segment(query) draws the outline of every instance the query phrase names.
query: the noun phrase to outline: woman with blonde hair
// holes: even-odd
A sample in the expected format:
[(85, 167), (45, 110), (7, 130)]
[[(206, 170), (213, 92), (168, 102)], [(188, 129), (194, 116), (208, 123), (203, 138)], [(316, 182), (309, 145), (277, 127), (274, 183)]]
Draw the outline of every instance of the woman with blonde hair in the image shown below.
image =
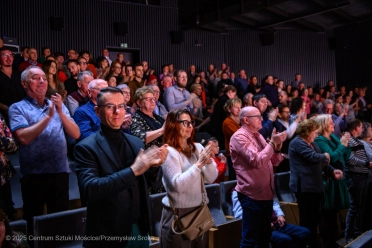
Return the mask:
[(310, 119), (306, 119), (300, 123), (296, 131), (297, 135), (291, 142), (289, 146), (289, 153), (291, 173), (290, 174), (290, 189), (294, 192), (297, 200), (300, 218), (300, 225), (309, 229), (311, 234), (310, 243), (310, 247), (316, 247), (317, 228), (320, 220), (320, 211), (324, 196), (324, 189), (322, 173), (324, 167), (329, 167), (330, 175), (333, 175), (335, 179), (340, 180), (343, 176), (343, 172), (329, 165), (330, 157), (329, 152), (321, 153), (321, 151), (314, 142), (315, 137), (317, 137), (320, 126), (315, 120)]
[[(337, 214), (339, 210), (348, 209), (349, 207), (349, 200), (347, 186), (344, 176), (342, 179), (335, 179), (328, 167), (324, 172), (325, 189), (324, 196), (324, 206), (321, 213), (320, 230), (322, 238), (322, 243), (324, 247), (334, 247), (337, 237)], [(318, 116), (314, 119), (319, 125), (319, 136), (314, 141), (319, 148), (321, 152), (330, 154), (330, 163), (333, 168), (344, 171), (345, 164), (350, 155), (351, 151), (348, 145), (350, 134), (346, 133), (339, 139), (334, 133), (335, 125), (330, 114), (323, 114)]]
[(237, 98), (232, 98), (234, 99), (229, 99), (224, 106), (224, 110), (230, 115), (223, 121), (222, 128), (222, 132), (223, 130), (226, 152), (226, 158), (229, 171), (229, 180), (236, 180), (236, 176), (231, 159), (229, 146), (231, 137), (240, 127), (240, 121), (239, 116), (242, 105), (241, 99)]

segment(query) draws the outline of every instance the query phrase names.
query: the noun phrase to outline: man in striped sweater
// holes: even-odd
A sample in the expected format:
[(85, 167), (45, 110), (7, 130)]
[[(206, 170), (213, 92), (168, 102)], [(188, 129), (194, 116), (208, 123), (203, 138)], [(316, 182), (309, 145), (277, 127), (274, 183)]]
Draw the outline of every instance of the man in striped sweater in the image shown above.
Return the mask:
[(351, 136), (348, 145), (351, 149), (351, 154), (345, 166), (345, 176), (348, 188), (350, 200), (350, 207), (347, 214), (345, 236), (346, 244), (350, 242), (365, 231), (362, 223), (362, 214), (365, 209), (368, 184), (368, 170), (372, 167), (372, 163), (370, 163), (366, 154), (363, 143), (358, 138), (361, 134), (363, 130), (362, 123), (359, 119), (352, 119), (347, 122), (347, 129)]

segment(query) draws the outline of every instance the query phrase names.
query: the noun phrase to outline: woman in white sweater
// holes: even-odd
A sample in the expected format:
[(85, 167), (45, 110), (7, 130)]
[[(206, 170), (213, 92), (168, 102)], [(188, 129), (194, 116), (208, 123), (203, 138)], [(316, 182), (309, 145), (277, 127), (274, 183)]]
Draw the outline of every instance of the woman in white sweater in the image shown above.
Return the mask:
[(194, 122), (191, 117), (191, 113), (187, 110), (175, 110), (167, 114), (164, 136), (164, 143), (168, 144), (168, 155), (166, 160), (162, 166), (163, 172), (163, 184), (167, 192), (167, 196), (162, 200), (164, 206), (162, 214), (160, 244), (162, 248), (171, 248), (175, 247), (194, 248), (208, 247), (208, 231), (197, 239), (192, 241), (186, 239), (172, 231), (172, 222), (174, 218), (168, 196), (169, 196), (179, 217), (186, 215), (194, 210), (202, 204), (201, 176), (203, 173), (204, 183), (213, 183), (218, 174), (216, 165), (211, 158), (210, 150), (209, 146), (214, 144), (208, 144), (205, 149), (199, 144), (193, 142), (194, 130)]

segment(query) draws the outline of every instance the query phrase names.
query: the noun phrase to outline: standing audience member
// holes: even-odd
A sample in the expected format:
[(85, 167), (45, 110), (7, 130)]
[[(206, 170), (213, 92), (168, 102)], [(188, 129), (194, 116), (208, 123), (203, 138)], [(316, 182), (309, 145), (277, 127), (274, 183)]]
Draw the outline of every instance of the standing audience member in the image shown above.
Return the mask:
[(26, 95), (26, 93), (21, 83), (21, 76), (18, 70), (13, 69), (12, 66), (14, 62), (14, 55), (9, 47), (4, 46), (0, 48), (0, 108), (0, 113), (4, 118), (8, 125), (9, 124), (8, 117), (8, 110), (10, 105), (14, 103), (22, 100)]
[(275, 108), (271, 108), (266, 114), (266, 111), (268, 107), (269, 102), (265, 94), (256, 94), (252, 99), (253, 103), (253, 107), (254, 105), (259, 111), (263, 119), (262, 126), (262, 127), (259, 132), (266, 139), (270, 138), (270, 136), (272, 132), (274, 127), (274, 122), (276, 121), (278, 110)]
[(229, 116), (224, 120), (222, 125), (222, 129), (224, 136), (225, 143), (226, 155), (227, 164), (229, 172), (229, 180), (236, 180), (236, 176), (235, 172), (231, 158), (230, 151), (230, 140), (232, 136), (240, 127), (240, 122), (239, 115), (242, 107), (241, 100), (237, 98), (232, 98), (234, 99), (230, 99), (225, 103), (224, 108), (224, 110), (229, 113)]
[[(368, 183), (367, 198), (366, 205), (365, 209), (368, 210), (364, 212), (364, 216), (362, 218), (365, 226), (365, 230), (371, 230), (372, 228), (372, 213), (370, 210), (372, 207), (372, 170), (370, 167), (369, 169)], [(367, 155), (370, 163), (371, 161), (372, 163), (372, 145), (371, 141), (372, 137), (372, 127), (370, 123), (364, 122), (363, 123), (363, 130), (361, 135), (360, 136), (360, 140), (363, 144)]]
[(368, 157), (364, 148), (364, 143), (357, 138), (363, 133), (363, 126), (361, 121), (357, 119), (352, 119), (347, 122), (347, 130), (351, 135), (350, 140), (348, 144), (351, 150), (351, 154), (349, 158), (346, 162), (345, 171), (345, 176), (348, 188), (350, 201), (350, 207), (348, 211), (346, 219), (345, 240), (346, 240), (345, 244), (349, 243), (365, 231), (362, 218), (366, 209), (366, 201), (368, 185), (369, 168), (372, 168), (372, 162), (370, 162)]
[(274, 193), (274, 178), (273, 167), (278, 165), (283, 158), (280, 152), (282, 144), (286, 137), (285, 131), (279, 134), (274, 131), (271, 136), (271, 140), (268, 144), (263, 137), (258, 131), (262, 128), (262, 118), (258, 109), (254, 107), (244, 107), (240, 112), (240, 120), (242, 127), (232, 135), (230, 142), (230, 148), (231, 156), (237, 178), (237, 185), (235, 188), (238, 193), (238, 198), (243, 210), (242, 231), (242, 239), (239, 247), (254, 247), (257, 245), (260, 247), (269, 247), (271, 232), (271, 221)]
[(44, 206), (46, 203), (48, 213), (63, 211), (68, 209), (69, 193), (69, 174), (70, 170), (67, 155), (67, 148), (64, 130), (72, 139), (79, 139), (80, 132), (78, 127), (70, 116), (69, 112), (63, 104), (61, 95), (57, 93), (48, 100), (45, 97), (48, 86), (46, 75), (39, 67), (31, 66), (24, 70), (21, 76), (22, 84), (26, 90), (27, 96), (25, 99), (12, 105), (9, 109), (9, 114), (11, 130), (20, 143), (19, 155), (20, 171), (20, 178), (23, 204), (24, 218), (28, 224), (28, 230), (31, 235), (33, 231), (32, 220), (34, 216), (42, 215), (44, 211)]
[(268, 105), (271, 106), (276, 107), (278, 103), (278, 92), (274, 84), (273, 83), (273, 77), (270, 75), (265, 77), (265, 82), (261, 88), (260, 92), (258, 93), (262, 94), (266, 95), (266, 96), (269, 101)]
[(128, 87), (130, 88), (130, 92), (131, 96), (129, 103), (129, 104), (131, 107), (134, 102), (134, 95), (137, 89), (142, 87), (144, 86), (143, 75), (143, 68), (142, 64), (135, 64), (133, 70), (134, 68), (134, 78), (133, 80), (128, 82)]
[(162, 166), (163, 172), (163, 183), (167, 192), (167, 196), (162, 199), (163, 207), (162, 216), (160, 224), (161, 228), (160, 242), (160, 246), (164, 248), (184, 247), (207, 248), (209, 239), (209, 231), (205, 232), (202, 236), (195, 240), (188, 240), (179, 234), (175, 234), (172, 230), (172, 222), (174, 219), (174, 214), (172, 210), (171, 203), (176, 210), (180, 219), (202, 205), (203, 199), (201, 181), (203, 178), (205, 183), (211, 183), (217, 178), (217, 171), (216, 166), (211, 157), (211, 147), (214, 144), (209, 144), (204, 148), (199, 144), (193, 142), (194, 132), (194, 122), (191, 118), (192, 114), (187, 110), (182, 110), (176, 110), (169, 112), (166, 121), (164, 136), (164, 143), (168, 145), (168, 157)]
[[(325, 205), (321, 212), (320, 231), (322, 238), (323, 247), (335, 247), (336, 241), (338, 239), (337, 234), (337, 215), (339, 210), (348, 209), (349, 207), (349, 199), (347, 191), (347, 185), (344, 177), (339, 180), (335, 179), (329, 170), (325, 170), (324, 174), (326, 178), (325, 193), (325, 197), (331, 195), (334, 197), (330, 199), (325, 199)], [(317, 116), (315, 120), (320, 126), (319, 133), (320, 134), (314, 141), (319, 148), (321, 152), (329, 154), (331, 167), (344, 171), (345, 164), (349, 157), (351, 152), (350, 148), (347, 146), (350, 138), (350, 133), (345, 133), (340, 140), (334, 133), (334, 124), (331, 115), (325, 114)]]
[(146, 181), (143, 175), (151, 166), (161, 165), (167, 156), (166, 145), (161, 148), (153, 147), (143, 152), (143, 143), (136, 137), (121, 132), (121, 126), (124, 120), (125, 112), (124, 98), (120, 89), (109, 87), (99, 92), (97, 98), (97, 104), (94, 108), (101, 121), (99, 130), (76, 145), (74, 150), (76, 170), (80, 189), (87, 201), (87, 219), (85, 230), (86, 237), (98, 237), (102, 235), (113, 237), (131, 237), (121, 242), (106, 240), (94, 240), (84, 241), (83, 247), (149, 247), (149, 242), (147, 238), (149, 234), (149, 205)]
[(8, 216), (10, 220), (15, 220), (14, 216), (15, 210), (13, 205), (11, 187), (10, 180), (16, 172), (11, 162), (5, 154), (11, 154), (17, 152), (18, 148), (18, 145), (12, 135), (2, 115), (0, 113), (0, 207)]
[(289, 146), (290, 168), (291, 168), (290, 179), (290, 188), (295, 194), (298, 204), (300, 219), (300, 225), (309, 229), (311, 234), (310, 241), (310, 247), (316, 247), (316, 241), (317, 229), (320, 218), (320, 211), (324, 196), (324, 188), (322, 176), (322, 172), (324, 167), (328, 166), (331, 171), (330, 174), (332, 175), (338, 180), (343, 177), (343, 172), (329, 165), (330, 157), (328, 153), (321, 153), (317, 145), (313, 142), (318, 132), (320, 125), (314, 120), (310, 119), (306, 119), (298, 125), (296, 132), (298, 134), (291, 142)]
[(164, 95), (164, 104), (168, 111), (176, 110), (181, 109), (186, 109), (190, 111), (192, 113), (193, 109), (193, 105), (192, 104), (193, 98), (190, 94), (186, 89), (187, 81), (187, 75), (185, 71), (181, 70), (176, 72), (176, 85), (170, 87), (165, 90)]
[(279, 103), (278, 108), (278, 117), (274, 123), (274, 126), (278, 132), (283, 132), (284, 130), (287, 134), (287, 138), (283, 143), (281, 151), (283, 155), (283, 159), (279, 165), (276, 168), (275, 172), (283, 172), (290, 171), (290, 167), (288, 151), (289, 145), (292, 139), (294, 138), (297, 127), (300, 120), (300, 118), (297, 118), (290, 122), (290, 114), (289, 107), (285, 105)]
[(249, 106), (253, 106), (252, 97), (253, 99), (253, 94), (251, 93), (246, 93), (243, 98), (244, 107)]

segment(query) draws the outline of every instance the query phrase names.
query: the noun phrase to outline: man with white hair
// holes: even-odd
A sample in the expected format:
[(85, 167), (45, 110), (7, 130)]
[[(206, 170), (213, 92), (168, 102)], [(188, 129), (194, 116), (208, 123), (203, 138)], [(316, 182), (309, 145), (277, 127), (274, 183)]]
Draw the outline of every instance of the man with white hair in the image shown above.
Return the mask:
[(286, 138), (286, 132), (278, 133), (277, 134), (275, 128), (272, 133), (270, 142), (266, 143), (265, 138), (258, 132), (262, 127), (262, 117), (260, 111), (255, 107), (248, 106), (242, 109), (239, 116), (240, 118), (241, 128), (233, 134), (230, 140), (230, 152), (237, 179), (237, 185), (235, 189), (238, 193), (238, 198), (243, 210), (242, 227), (242, 239), (239, 247), (254, 247), (257, 245), (260, 247), (269, 247), (271, 235), (271, 221), (274, 193), (274, 176), (273, 167), (278, 165), (284, 159), (280, 152), (283, 142)]
[(80, 130), (81, 135), (78, 141), (82, 140), (95, 132), (99, 130), (100, 124), (100, 119), (95, 112), (94, 108), (97, 104), (97, 96), (101, 89), (108, 87), (107, 81), (100, 79), (95, 79), (88, 84), (88, 88), (89, 102), (82, 106), (77, 109), (73, 117), (75, 121), (78, 125)]
[(89, 71), (83, 71), (78, 74), (77, 78), (77, 82), (78, 90), (74, 92), (67, 96), (66, 105), (69, 111), (71, 116), (74, 116), (74, 114), (77, 108), (85, 104), (89, 101), (88, 88), (89, 83), (94, 79), (93, 77), (93, 73)]
[(44, 210), (46, 204), (48, 213), (63, 211), (68, 210), (69, 192), (69, 176), (70, 170), (67, 155), (67, 147), (66, 143), (65, 132), (73, 139), (78, 139), (80, 135), (79, 128), (71, 117), (66, 107), (64, 105), (60, 94), (52, 95), (50, 100), (44, 98), (48, 88), (48, 83), (46, 75), (39, 67), (34, 66), (30, 66), (23, 71), (21, 78), (22, 85), (26, 91), (27, 95), (24, 99), (11, 105), (9, 109), (9, 115), (11, 130), (17, 139), (21, 144), (19, 149), (20, 177), (23, 205), (24, 219), (27, 221), (29, 233), (33, 234), (32, 219), (35, 216), (42, 215)]

